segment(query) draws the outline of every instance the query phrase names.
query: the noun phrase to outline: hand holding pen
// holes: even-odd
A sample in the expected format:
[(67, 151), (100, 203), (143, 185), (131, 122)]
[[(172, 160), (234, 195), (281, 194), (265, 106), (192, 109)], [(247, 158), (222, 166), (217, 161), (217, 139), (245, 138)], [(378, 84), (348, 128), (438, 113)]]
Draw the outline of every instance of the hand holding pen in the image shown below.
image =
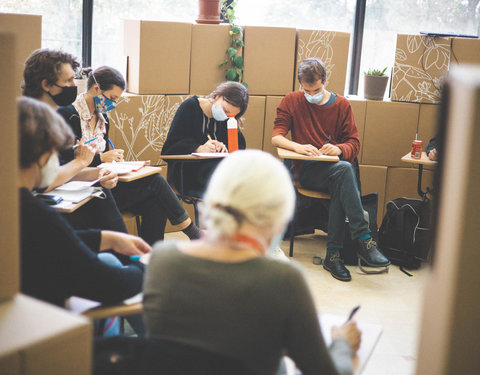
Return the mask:
[(336, 326), (332, 327), (332, 339), (337, 338), (342, 338), (347, 340), (355, 353), (359, 349), (361, 341), (361, 332), (358, 328), (355, 321), (352, 320), (354, 316), (357, 312), (361, 306), (357, 306), (352, 309), (345, 323), (341, 327)]
[(326, 142), (319, 150), (321, 154), (325, 155), (334, 156), (338, 156), (342, 154), (342, 153), (341, 149), (337, 146), (330, 143), (330, 142), (332, 139), (331, 135), (330, 137), (329, 135)]
[(95, 152), (88, 146), (81, 142), (74, 146), (74, 157), (76, 161), (82, 163), (84, 167), (88, 167), (91, 163), (95, 154)]

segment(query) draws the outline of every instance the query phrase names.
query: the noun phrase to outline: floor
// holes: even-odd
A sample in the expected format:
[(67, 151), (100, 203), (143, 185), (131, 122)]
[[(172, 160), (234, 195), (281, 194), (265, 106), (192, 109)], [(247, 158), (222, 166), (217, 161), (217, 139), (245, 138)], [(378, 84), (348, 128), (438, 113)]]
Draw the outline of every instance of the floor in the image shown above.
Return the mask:
[[(400, 271), (398, 267), (392, 265), (388, 273), (377, 275), (366, 275), (360, 272), (356, 266), (348, 266), (352, 276), (352, 282), (342, 282), (335, 279), (320, 265), (313, 264), (312, 259), (314, 255), (324, 258), (326, 237), (320, 230), (314, 234), (296, 237), (294, 255), (293, 260), (300, 263), (304, 268), (307, 280), (311, 289), (318, 312), (346, 316), (355, 305), (362, 305), (356, 316), (356, 321), (375, 324), (383, 326), (383, 332), (375, 349), (362, 374), (367, 375), (377, 375), (381, 374), (396, 375), (410, 375), (415, 373), (416, 351), (424, 284), (429, 271), (425, 268), (412, 271), (413, 277), (409, 277)], [(183, 238), (182, 233), (176, 233), (166, 234), (166, 239)], [(288, 255), (289, 242), (283, 241), (280, 248)]]

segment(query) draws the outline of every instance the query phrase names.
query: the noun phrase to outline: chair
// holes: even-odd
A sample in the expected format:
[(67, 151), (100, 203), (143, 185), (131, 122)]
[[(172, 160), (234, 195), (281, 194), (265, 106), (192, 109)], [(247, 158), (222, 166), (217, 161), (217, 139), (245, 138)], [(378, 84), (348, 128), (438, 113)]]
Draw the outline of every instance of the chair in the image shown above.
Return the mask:
[(147, 338), (125, 337), (100, 338), (95, 340), (94, 348), (93, 369), (93, 375), (181, 375), (188, 374), (203, 375), (249, 375), (254, 374), (240, 360), (174, 341)]
[(124, 221), (126, 221), (134, 217), (135, 217), (137, 230), (137, 235), (140, 236), (141, 234), (141, 220), (140, 215), (138, 215), (128, 212), (122, 212), (122, 217)]

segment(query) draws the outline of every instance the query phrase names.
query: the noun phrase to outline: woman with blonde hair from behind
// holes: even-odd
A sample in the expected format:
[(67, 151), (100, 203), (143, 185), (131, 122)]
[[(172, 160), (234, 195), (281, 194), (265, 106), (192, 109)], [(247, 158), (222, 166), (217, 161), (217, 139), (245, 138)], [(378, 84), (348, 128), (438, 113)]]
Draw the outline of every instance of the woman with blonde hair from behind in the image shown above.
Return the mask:
[(304, 375), (315, 374), (349, 374), (353, 372), (352, 358), (359, 345), (361, 335), (353, 321), (332, 331), (334, 340), (328, 349), (322, 337), (313, 301), (300, 268), (292, 262), (283, 262), (264, 257), (269, 248), (278, 246), (285, 228), (294, 211), (295, 195), (287, 170), (280, 162), (270, 155), (259, 151), (237, 151), (223, 160), (213, 174), (205, 195), (202, 216), (207, 229), (205, 238), (191, 242), (170, 242), (159, 244), (155, 247), (147, 272), (144, 288), (144, 305), (148, 336), (154, 339), (169, 340), (196, 347), (240, 361), (255, 374), (275, 374), (286, 351)]

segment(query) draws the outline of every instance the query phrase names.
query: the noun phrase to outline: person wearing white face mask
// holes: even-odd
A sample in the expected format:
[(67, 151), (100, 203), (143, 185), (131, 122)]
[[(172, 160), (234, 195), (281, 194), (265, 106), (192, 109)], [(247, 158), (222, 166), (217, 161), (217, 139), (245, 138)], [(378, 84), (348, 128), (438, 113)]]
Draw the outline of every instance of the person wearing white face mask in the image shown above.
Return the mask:
[[(290, 93), (285, 96), (278, 108), (272, 135), (272, 144), (305, 155), (334, 155), (342, 159), (337, 163), (326, 163), (311, 161), (297, 161), (293, 163), (295, 179), (305, 188), (329, 192), (331, 196), (328, 213), (328, 228), (327, 253), (323, 266), (334, 277), (342, 281), (351, 281), (351, 275), (340, 257), (340, 251), (343, 246), (345, 223), (345, 217), (348, 217), (352, 238), (358, 241), (358, 256), (370, 267), (386, 267), (391, 263), (378, 249), (370, 233), (368, 223), (365, 219), (354, 169), (352, 164), (361, 148), (352, 109), (347, 99), (326, 89), (326, 68), (319, 58), (309, 58), (300, 62), (298, 70), (298, 78), (303, 90)], [(291, 130), (292, 140), (285, 138)]]
[[(178, 109), (170, 127), (166, 140), (162, 149), (162, 155), (174, 155), (189, 154), (193, 152), (227, 152), (228, 139), (227, 132), (227, 114), (231, 114), (239, 121), (247, 109), (249, 97), (248, 91), (242, 84), (235, 82), (223, 82), (211, 93), (205, 99), (194, 96), (184, 101)], [(185, 163), (183, 170), (184, 193), (197, 196), (202, 196), (212, 172), (219, 163), (219, 159)], [(178, 161), (169, 160), (168, 177), (178, 188), (180, 179), (180, 166)], [(245, 139), (242, 133), (238, 131), (238, 141), (239, 149), (246, 149)]]
[(332, 345), (327, 349), (323, 340), (313, 301), (299, 266), (291, 262), (283, 262), (265, 257), (269, 248), (277, 246), (282, 234), (294, 211), (295, 195), (287, 169), (273, 156), (258, 150), (237, 151), (222, 161), (213, 174), (205, 194), (201, 214), (206, 227), (206, 236), (199, 241), (162, 243), (155, 246), (147, 270), (144, 287), (144, 307), (148, 337), (179, 342), (239, 360), (254, 374), (276, 374), (282, 356), (286, 351), (304, 375), (317, 374), (352, 374), (352, 358), (360, 343), (360, 333), (352, 321), (334, 329)]
[(60, 116), (42, 102), (28, 98), (21, 98), (18, 102), (20, 145), (20, 171), (19, 175), (21, 256), (21, 292), (62, 307), (66, 299), (74, 295), (109, 304), (118, 303), (139, 293), (142, 289), (143, 263), (128, 260), (126, 265), (114, 266), (108, 265), (99, 258), (99, 251), (112, 250), (124, 258), (133, 255), (140, 255), (151, 251), (150, 246), (140, 238), (122, 233), (95, 229), (80, 231), (74, 230), (62, 216), (31, 193), (33, 189), (46, 187), (55, 179), (59, 169), (58, 151), (73, 144), (73, 134)]

